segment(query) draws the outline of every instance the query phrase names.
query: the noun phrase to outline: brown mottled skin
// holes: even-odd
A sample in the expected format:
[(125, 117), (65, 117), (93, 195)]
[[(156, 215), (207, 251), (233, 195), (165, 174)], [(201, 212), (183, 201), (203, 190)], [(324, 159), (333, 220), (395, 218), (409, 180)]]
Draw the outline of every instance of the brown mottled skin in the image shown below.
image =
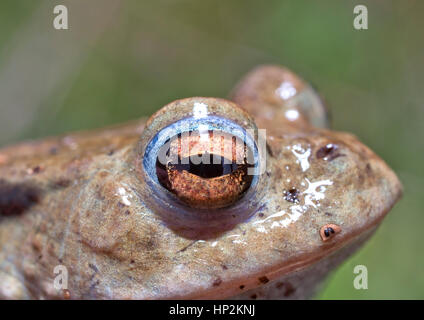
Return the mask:
[[(0, 297), (4, 299), (136, 299), (269, 298), (306, 298), (311, 296), (328, 272), (355, 250), (370, 236), (401, 195), (402, 187), (393, 171), (375, 154), (352, 135), (328, 130), (325, 110), (316, 94), (305, 82), (286, 69), (276, 66), (262, 66), (249, 73), (233, 91), (231, 99), (245, 110), (226, 100), (211, 98), (191, 98), (174, 102), (160, 110), (146, 123), (144, 119), (122, 126), (23, 143), (0, 149)], [(147, 138), (161, 122), (171, 123), (187, 115), (187, 106), (196, 102), (204, 103), (217, 112), (223, 112), (241, 125), (256, 125), (267, 130), (267, 165), (257, 201), (249, 204), (254, 210), (251, 217), (211, 237), (189, 238), (168, 226), (149, 203), (149, 189), (144, 180), (140, 164)], [(58, 265), (66, 266), (69, 273), (68, 291), (54, 289), (54, 268)], [(321, 228), (326, 225), (334, 225), (341, 229), (323, 242)], [(295, 110), (297, 117), (288, 117), (287, 110)], [(281, 83), (290, 84), (288, 92), (281, 89)], [(305, 162), (300, 159), (306, 151), (310, 153)]]

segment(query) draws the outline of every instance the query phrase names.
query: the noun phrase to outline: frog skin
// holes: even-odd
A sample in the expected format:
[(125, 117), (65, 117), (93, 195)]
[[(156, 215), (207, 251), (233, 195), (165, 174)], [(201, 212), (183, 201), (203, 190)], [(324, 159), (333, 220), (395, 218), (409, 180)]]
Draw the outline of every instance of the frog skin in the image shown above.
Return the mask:
[[(278, 66), (259, 66), (245, 76), (232, 92), (230, 100), (195, 97), (175, 101), (162, 108), (148, 120), (144, 119), (109, 128), (20, 143), (0, 149), (0, 297), (4, 299), (298, 299), (311, 298), (330, 271), (348, 257), (371, 236), (387, 213), (401, 196), (402, 186), (393, 171), (375, 154), (351, 134), (329, 130), (327, 112), (320, 98), (308, 84), (288, 69)], [(188, 189), (169, 190), (156, 182), (153, 171), (148, 172), (149, 145), (156, 143), (154, 137), (168, 126), (182, 119), (205, 121), (213, 115), (225, 119), (246, 129), (266, 129), (266, 148), (262, 151), (260, 160), (265, 169), (240, 196), (231, 198), (226, 206), (215, 208), (191, 208), (187, 201), (200, 200), (199, 191)], [(56, 267), (66, 266), (68, 286), (55, 286), (55, 277), (66, 275)], [(204, 205), (214, 204), (215, 197), (222, 196), (222, 191), (215, 193), (211, 192)], [(195, 183), (210, 183), (190, 175)], [(186, 203), (179, 198), (178, 190), (184, 193)], [(202, 106), (200, 118), (194, 106)]]

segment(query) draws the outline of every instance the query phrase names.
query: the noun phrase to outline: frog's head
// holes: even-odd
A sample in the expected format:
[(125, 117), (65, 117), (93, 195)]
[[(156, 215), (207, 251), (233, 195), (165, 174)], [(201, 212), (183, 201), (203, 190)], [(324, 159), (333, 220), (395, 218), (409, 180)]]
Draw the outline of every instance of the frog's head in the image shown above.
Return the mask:
[[(275, 66), (265, 66), (256, 69), (246, 76), (231, 94), (234, 102), (213, 98), (191, 98), (175, 101), (165, 106), (149, 119), (134, 152), (128, 152), (126, 166), (118, 175), (104, 175), (102, 184), (111, 186), (110, 191), (122, 198), (121, 204), (134, 214), (114, 222), (111, 234), (98, 235), (111, 241), (91, 243), (95, 248), (107, 247), (109, 253), (120, 265), (127, 276), (120, 279), (120, 289), (116, 289), (114, 295), (120, 297), (151, 298), (223, 298), (252, 291), (268, 282), (280, 286), (273, 280), (306, 268), (352, 245), (375, 228), (401, 195), (401, 186), (396, 176), (382, 160), (352, 135), (329, 130), (327, 113), (322, 101), (311, 87), (287, 69)], [(110, 276), (110, 288), (115, 278)]]

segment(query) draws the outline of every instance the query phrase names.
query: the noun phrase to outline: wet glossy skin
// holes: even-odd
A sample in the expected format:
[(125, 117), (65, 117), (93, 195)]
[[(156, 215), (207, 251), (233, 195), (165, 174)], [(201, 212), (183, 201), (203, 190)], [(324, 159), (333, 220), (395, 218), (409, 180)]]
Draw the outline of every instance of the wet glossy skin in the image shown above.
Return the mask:
[[(231, 101), (212, 98), (191, 98), (174, 102), (160, 110), (147, 121), (141, 120), (118, 127), (25, 143), (0, 149), (0, 298), (123, 298), (142, 299), (185, 298), (301, 298), (310, 296), (318, 283), (329, 271), (368, 238), (401, 195), (401, 186), (396, 176), (380, 158), (350, 134), (328, 130), (326, 113), (317, 95), (300, 79), (286, 69), (267, 65), (256, 69), (246, 76), (232, 93)], [(207, 105), (206, 119), (213, 114), (228, 119), (245, 129), (254, 128), (266, 129), (265, 171), (247, 191), (229, 206), (212, 209), (195, 209), (153, 180), (146, 161), (148, 146), (157, 133), (178, 120), (196, 115), (195, 105)], [(69, 290), (58, 290), (53, 287), (53, 268), (58, 265), (65, 265), (69, 272)], [(209, 201), (216, 201), (215, 195), (211, 193)]]

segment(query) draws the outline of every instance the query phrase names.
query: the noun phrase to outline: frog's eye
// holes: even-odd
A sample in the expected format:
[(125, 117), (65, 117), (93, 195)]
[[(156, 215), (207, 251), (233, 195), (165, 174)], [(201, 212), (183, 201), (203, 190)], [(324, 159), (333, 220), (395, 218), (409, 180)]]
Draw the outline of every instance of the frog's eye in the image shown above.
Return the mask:
[(260, 143), (256, 126), (249, 115), (233, 103), (222, 99), (208, 98), (191, 98), (176, 101), (166, 106), (151, 117), (143, 134), (138, 152), (137, 166), (148, 186), (146, 195), (156, 211), (170, 221), (186, 227), (208, 227), (230, 225), (239, 222), (252, 214), (260, 196), (259, 190), (261, 175), (265, 166), (265, 140)]
[(250, 72), (238, 85), (233, 93), (233, 100), (242, 105), (251, 113), (255, 116), (270, 119), (282, 116), (290, 122), (295, 123), (307, 122), (317, 127), (325, 128), (329, 127), (329, 118), (328, 111), (321, 98), (312, 87), (302, 79), (288, 69), (278, 66), (261, 66)]
[(164, 133), (173, 135), (159, 149), (156, 159), (156, 177), (161, 185), (174, 194), (184, 203), (195, 208), (219, 208), (228, 206), (239, 199), (251, 185), (253, 176), (248, 173), (255, 165), (248, 160), (253, 158), (254, 149), (241, 139), (239, 135), (245, 135), (242, 129), (220, 118), (210, 117), (209, 119), (194, 123), (190, 120), (181, 120), (175, 124), (182, 127), (186, 121), (190, 127), (185, 130), (180, 128)]

